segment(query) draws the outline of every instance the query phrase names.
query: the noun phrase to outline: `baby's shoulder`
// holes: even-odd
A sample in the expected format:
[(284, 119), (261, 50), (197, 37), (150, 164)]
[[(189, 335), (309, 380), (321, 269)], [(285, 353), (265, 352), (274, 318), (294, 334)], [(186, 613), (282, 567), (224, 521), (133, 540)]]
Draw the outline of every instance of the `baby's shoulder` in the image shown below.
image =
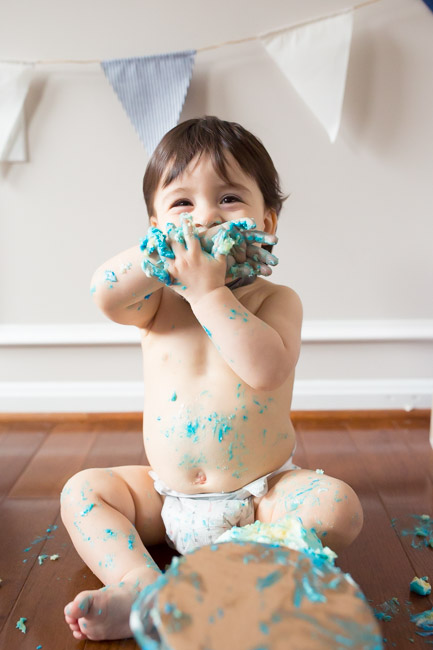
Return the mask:
[(294, 289), (285, 285), (275, 283), (265, 279), (258, 277), (253, 284), (245, 288), (249, 290), (236, 295), (242, 304), (253, 303), (256, 307), (256, 311), (266, 302), (270, 300), (274, 303), (297, 305), (302, 308), (300, 297)]
[(279, 332), (284, 341), (300, 340), (303, 316), (303, 310), (301, 301), (295, 290), (287, 286), (264, 281), (261, 299), (257, 308), (254, 312), (256, 316)]

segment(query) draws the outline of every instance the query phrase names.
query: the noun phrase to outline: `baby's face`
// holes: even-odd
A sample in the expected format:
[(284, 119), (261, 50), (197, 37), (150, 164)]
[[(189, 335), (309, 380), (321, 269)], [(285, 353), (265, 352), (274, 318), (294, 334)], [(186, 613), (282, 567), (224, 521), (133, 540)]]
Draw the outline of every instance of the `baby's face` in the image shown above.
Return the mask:
[(217, 230), (222, 223), (248, 218), (256, 222), (256, 229), (274, 234), (276, 227), (276, 213), (265, 207), (262, 194), (255, 180), (246, 174), (231, 155), (227, 154), (226, 159), (228, 175), (230, 180), (229, 184), (219, 176), (213, 166), (211, 159), (207, 156), (193, 159), (183, 173), (165, 188), (159, 185), (154, 198), (154, 214), (150, 217), (151, 225), (158, 227), (165, 231), (166, 224), (170, 222), (180, 226), (180, 215), (186, 212), (192, 215), (193, 221), (200, 234), (207, 231)]

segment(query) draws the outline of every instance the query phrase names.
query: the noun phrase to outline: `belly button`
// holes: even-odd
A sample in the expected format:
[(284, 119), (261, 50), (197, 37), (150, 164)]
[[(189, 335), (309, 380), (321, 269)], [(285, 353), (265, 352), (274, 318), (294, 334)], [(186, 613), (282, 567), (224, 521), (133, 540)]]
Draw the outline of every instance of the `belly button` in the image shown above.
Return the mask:
[(200, 469), (197, 473), (195, 478), (193, 482), (195, 484), (203, 484), (207, 481), (205, 473), (201, 470)]

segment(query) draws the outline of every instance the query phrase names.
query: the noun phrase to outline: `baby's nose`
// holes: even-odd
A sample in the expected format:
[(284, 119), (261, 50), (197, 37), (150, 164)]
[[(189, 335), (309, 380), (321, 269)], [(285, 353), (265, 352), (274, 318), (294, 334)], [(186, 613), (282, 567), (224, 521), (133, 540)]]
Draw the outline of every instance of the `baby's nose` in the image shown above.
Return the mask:
[(223, 223), (223, 219), (217, 210), (199, 210), (193, 216), (194, 223), (196, 227), (209, 228)]

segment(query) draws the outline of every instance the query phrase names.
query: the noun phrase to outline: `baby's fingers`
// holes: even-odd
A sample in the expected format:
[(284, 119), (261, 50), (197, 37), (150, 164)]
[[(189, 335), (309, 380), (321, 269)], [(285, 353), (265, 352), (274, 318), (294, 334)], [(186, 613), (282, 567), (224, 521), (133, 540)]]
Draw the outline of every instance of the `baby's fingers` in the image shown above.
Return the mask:
[(241, 230), (251, 230), (255, 228), (256, 224), (253, 219), (248, 218), (244, 218), (246, 219), (237, 220), (230, 222), (229, 227), (232, 226), (237, 228)]
[(230, 236), (227, 229), (221, 228), (213, 238), (212, 237), (213, 243), (212, 250), (211, 252), (214, 256), (218, 254), (227, 255), (232, 251), (234, 245), (234, 241)]
[(192, 220), (191, 216), (187, 214), (181, 214), (181, 227), (185, 243), (187, 249), (201, 248), (201, 243), (199, 237), (198, 231), (195, 225)]
[(233, 278), (237, 278), (250, 276), (261, 275), (267, 276), (271, 275), (272, 271), (270, 267), (265, 264), (251, 260), (250, 260), (242, 264), (235, 264), (229, 269), (229, 273)]
[(209, 236), (207, 232), (202, 234), (201, 233), (200, 238), (201, 246), (203, 250), (204, 251), (208, 253), (212, 253), (213, 246), (214, 242), (213, 243), (212, 237)]
[(258, 243), (268, 245), (275, 245), (278, 241), (278, 236), (261, 231), (251, 231), (244, 234), (245, 238), (248, 243)]
[(230, 270), (232, 266), (236, 265), (236, 261), (232, 254), (228, 254), (226, 258), (226, 263), (227, 273), (230, 273)]
[(246, 260), (248, 255), (247, 252), (247, 244), (244, 238), (243, 241), (239, 244), (234, 246), (231, 250), (231, 254), (234, 256), (236, 263), (244, 263)]
[(267, 265), (274, 266), (278, 264), (279, 260), (277, 257), (268, 251), (258, 246), (252, 244), (248, 244), (246, 250), (247, 258), (251, 259), (257, 262), (261, 262)]
[(257, 274), (252, 266), (247, 263), (242, 264), (235, 264), (230, 267), (228, 271), (228, 275), (235, 279), (243, 277), (253, 276)]

